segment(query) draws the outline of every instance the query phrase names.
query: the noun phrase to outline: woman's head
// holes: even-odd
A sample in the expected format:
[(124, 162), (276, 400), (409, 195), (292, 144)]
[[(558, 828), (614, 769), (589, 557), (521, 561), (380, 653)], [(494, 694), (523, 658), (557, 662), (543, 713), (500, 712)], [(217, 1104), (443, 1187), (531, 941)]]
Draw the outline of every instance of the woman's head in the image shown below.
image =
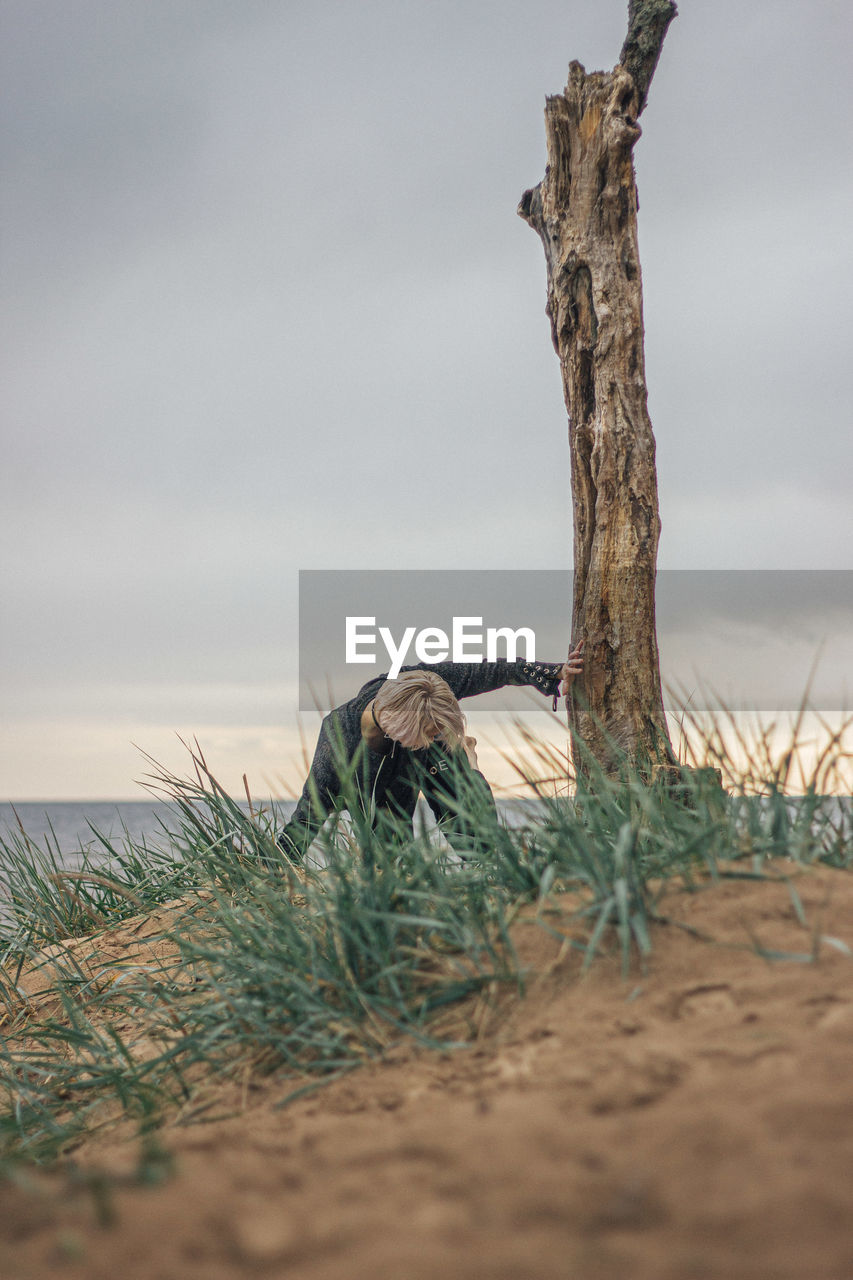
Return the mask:
[(427, 670), (403, 672), (396, 680), (387, 679), (381, 687), (374, 701), (374, 713), (384, 732), (406, 748), (419, 749), (428, 746), (436, 737), (451, 749), (457, 749), (465, 735), (465, 721), (458, 702), (447, 683), (434, 672)]

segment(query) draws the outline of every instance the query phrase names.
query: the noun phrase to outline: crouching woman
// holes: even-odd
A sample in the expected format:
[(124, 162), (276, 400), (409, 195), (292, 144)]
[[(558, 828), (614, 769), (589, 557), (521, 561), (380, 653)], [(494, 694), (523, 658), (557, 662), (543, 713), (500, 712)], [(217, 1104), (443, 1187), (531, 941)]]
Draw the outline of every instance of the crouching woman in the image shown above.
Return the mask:
[(383, 812), (411, 823), (421, 791), (450, 844), (462, 851), (471, 849), (472, 833), (468, 815), (488, 811), (494, 819), (494, 798), (477, 762), (474, 739), (469, 736), (458, 700), (510, 685), (528, 685), (555, 699), (565, 693), (582, 667), (582, 641), (563, 663), (514, 662), (421, 664), (404, 668), (395, 680), (382, 675), (368, 682), (352, 699), (331, 711), (322, 722), (310, 773), (291, 819), (277, 837), (280, 846), (289, 859), (299, 863), (330, 813), (357, 806), (375, 824)]

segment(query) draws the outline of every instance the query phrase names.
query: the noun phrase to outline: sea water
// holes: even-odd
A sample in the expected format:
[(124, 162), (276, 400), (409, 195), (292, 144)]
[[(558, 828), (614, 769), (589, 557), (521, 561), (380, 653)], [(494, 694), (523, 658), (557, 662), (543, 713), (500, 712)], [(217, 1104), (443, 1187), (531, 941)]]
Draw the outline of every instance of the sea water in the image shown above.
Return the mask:
[(5, 839), (24, 833), (35, 845), (44, 848), (46, 841), (61, 860), (85, 849), (93, 850), (103, 846), (96, 833), (111, 843), (121, 843), (125, 833), (135, 843), (157, 837), (165, 827), (175, 829), (178, 825), (175, 813), (167, 803), (145, 802), (26, 802), (0, 804), (0, 835)]
[[(138, 847), (144, 843), (149, 846), (164, 847), (168, 845), (168, 832), (180, 829), (180, 813), (169, 803), (143, 800), (125, 802), (105, 801), (0, 803), (0, 838), (7, 841), (24, 832), (32, 843), (42, 849), (49, 848), (57, 863), (70, 869), (78, 865), (85, 852), (93, 864), (109, 860), (108, 844), (120, 850), (128, 840)], [(524, 825), (536, 818), (539, 802), (531, 800), (497, 801), (502, 821), (512, 827)], [(849, 797), (839, 797), (830, 802), (847, 839), (853, 839), (853, 800)], [(276, 801), (273, 805), (276, 829), (282, 827), (293, 813), (294, 801)], [(429, 828), (435, 821), (421, 800), (419, 816)], [(794, 809), (800, 801), (791, 797), (787, 803)], [(261, 806), (269, 810), (271, 802), (267, 801)], [(240, 807), (248, 814), (245, 801)], [(0, 846), (0, 863), (4, 857)]]
[[(180, 814), (169, 802), (144, 801), (104, 801), (0, 803), (0, 837), (6, 839), (22, 830), (33, 843), (44, 849), (46, 841), (59, 861), (78, 861), (81, 853), (86, 850), (94, 857), (109, 857), (104, 841), (120, 848), (128, 838), (135, 846), (141, 843), (163, 845), (169, 840), (167, 833), (180, 828)], [(285, 823), (294, 806), (292, 802), (276, 802), (275, 809), (277, 822)], [(241, 807), (248, 813), (248, 807), (244, 802)]]
[[(100, 853), (108, 857), (103, 841), (121, 847), (126, 837), (136, 845), (142, 843), (162, 845), (168, 841), (167, 832), (180, 829), (180, 814), (169, 802), (143, 801), (104, 801), (0, 803), (0, 838), (8, 839), (11, 834), (23, 831), (32, 842), (44, 849), (46, 840), (60, 862), (77, 863), (83, 850), (100, 860)], [(507, 826), (523, 825), (540, 806), (536, 800), (497, 801), (499, 810)], [(295, 806), (295, 801), (257, 802), (267, 813), (272, 806), (277, 829), (287, 822)], [(419, 809), (428, 828), (434, 821), (422, 800)], [(240, 806), (248, 816), (248, 805), (243, 801)]]

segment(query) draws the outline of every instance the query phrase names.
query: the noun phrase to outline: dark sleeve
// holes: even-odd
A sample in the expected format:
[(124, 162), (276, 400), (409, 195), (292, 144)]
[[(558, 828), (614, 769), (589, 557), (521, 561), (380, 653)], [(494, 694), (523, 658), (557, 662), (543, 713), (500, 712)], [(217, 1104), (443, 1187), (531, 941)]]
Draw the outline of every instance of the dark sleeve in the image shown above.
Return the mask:
[(278, 843), (289, 857), (301, 861), (311, 843), (322, 827), (327, 817), (337, 806), (340, 793), (340, 780), (334, 762), (334, 749), (325, 719), (320, 730), (314, 756), (309, 774), (293, 814), (277, 838)]
[(554, 696), (558, 694), (563, 663), (529, 662), (520, 659), (514, 662), (500, 660), (496, 662), (464, 663), (440, 662), (432, 664), (424, 663), (402, 668), (403, 671), (423, 669), (433, 671), (446, 681), (458, 699), (492, 691), (509, 685), (533, 687), (547, 696)]

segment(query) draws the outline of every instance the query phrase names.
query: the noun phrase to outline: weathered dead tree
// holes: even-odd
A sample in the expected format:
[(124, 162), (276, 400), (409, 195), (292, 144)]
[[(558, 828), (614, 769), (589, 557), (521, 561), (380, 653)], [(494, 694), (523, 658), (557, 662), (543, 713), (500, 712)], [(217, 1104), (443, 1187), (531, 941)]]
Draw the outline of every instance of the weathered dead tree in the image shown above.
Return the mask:
[[(547, 313), (560, 362), (569, 423), (574, 542), (573, 642), (584, 639), (584, 680), (576, 680), (569, 714), (575, 737), (609, 770), (623, 753), (646, 770), (673, 761), (662, 701), (655, 619), (655, 575), (660, 527), (653, 432), (647, 409), (641, 275), (637, 234), (637, 193), (632, 151), (641, 131), (638, 124), (668, 26), (677, 11), (671, 0), (629, 0), (629, 30), (618, 63), (611, 72), (586, 73), (582, 64), (572, 61), (565, 93), (546, 99), (547, 166), (543, 182), (523, 195), (518, 212), (542, 239), (547, 265)], [(575, 763), (581, 764), (582, 750), (575, 748)]]

